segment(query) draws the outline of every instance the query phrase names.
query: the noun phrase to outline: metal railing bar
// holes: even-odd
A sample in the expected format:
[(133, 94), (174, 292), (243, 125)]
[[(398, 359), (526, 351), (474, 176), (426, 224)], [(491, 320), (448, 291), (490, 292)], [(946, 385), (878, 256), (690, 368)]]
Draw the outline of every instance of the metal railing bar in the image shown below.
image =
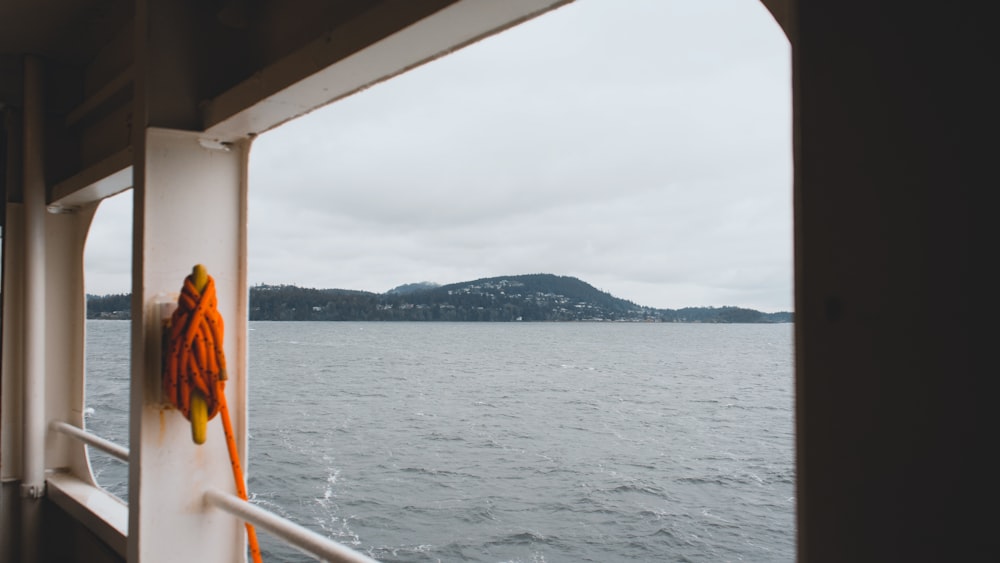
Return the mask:
[(53, 421), (49, 424), (51, 429), (79, 439), (88, 445), (92, 446), (126, 463), (129, 461), (129, 450), (126, 448), (75, 426), (61, 421)]
[(377, 561), (302, 526), (243, 500), (232, 494), (213, 489), (207, 489), (204, 495), (206, 502), (269, 532), (289, 544), (316, 558), (334, 563), (378, 563)]

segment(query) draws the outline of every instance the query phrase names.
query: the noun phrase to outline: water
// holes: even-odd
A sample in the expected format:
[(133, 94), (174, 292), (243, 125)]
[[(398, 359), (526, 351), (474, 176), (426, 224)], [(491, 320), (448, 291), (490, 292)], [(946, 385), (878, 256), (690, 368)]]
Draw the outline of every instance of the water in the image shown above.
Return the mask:
[[(792, 325), (723, 325), (592, 323), (304, 323), (255, 322), (250, 324), (250, 490), (253, 502), (383, 561), (577, 562), (582, 561), (793, 561), (795, 552), (792, 399)], [(125, 444), (125, 354), (112, 357), (129, 330), (126, 322), (92, 321), (88, 325), (88, 428)], [(126, 492), (122, 464), (93, 455), (100, 483), (121, 496)], [(312, 561), (308, 557), (261, 532), (266, 561)]]

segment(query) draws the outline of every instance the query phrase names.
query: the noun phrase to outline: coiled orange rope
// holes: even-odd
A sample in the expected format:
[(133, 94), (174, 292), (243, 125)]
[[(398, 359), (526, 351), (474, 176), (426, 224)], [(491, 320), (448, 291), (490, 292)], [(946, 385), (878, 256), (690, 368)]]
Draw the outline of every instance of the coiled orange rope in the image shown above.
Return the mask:
[[(201, 264), (194, 266), (192, 274), (186, 277), (178, 305), (170, 320), (163, 384), (164, 395), (192, 423), (192, 438), (198, 444), (204, 443), (207, 422), (220, 412), (237, 492), (240, 498), (247, 502), (248, 498), (225, 395), (226, 367), (223, 345), (223, 319), (218, 311), (214, 281)], [(254, 526), (247, 521), (246, 526), (251, 554), (255, 563), (261, 563), (261, 556)]]

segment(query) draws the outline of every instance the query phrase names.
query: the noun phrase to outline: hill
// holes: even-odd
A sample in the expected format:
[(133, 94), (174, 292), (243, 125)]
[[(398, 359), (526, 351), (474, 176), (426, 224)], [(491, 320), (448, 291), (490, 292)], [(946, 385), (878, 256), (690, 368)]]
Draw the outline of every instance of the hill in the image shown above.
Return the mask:
[(432, 289), (440, 287), (440, 284), (425, 281), (423, 282), (411, 283), (398, 286), (387, 291), (388, 294), (404, 294), (411, 293), (418, 291)]
[[(675, 310), (645, 307), (613, 296), (573, 277), (548, 274), (530, 274), (487, 278), (439, 286), (426, 282), (403, 285), (382, 294), (355, 290), (302, 288), (288, 285), (259, 285), (249, 289), (249, 320), (293, 321), (298, 320), (333, 321), (478, 321), (496, 322), (519, 321), (602, 321), (723, 323), (772, 323), (793, 322), (793, 313), (766, 313), (738, 307), (698, 307)], [(88, 295), (87, 318), (128, 318), (127, 295), (99, 296)]]

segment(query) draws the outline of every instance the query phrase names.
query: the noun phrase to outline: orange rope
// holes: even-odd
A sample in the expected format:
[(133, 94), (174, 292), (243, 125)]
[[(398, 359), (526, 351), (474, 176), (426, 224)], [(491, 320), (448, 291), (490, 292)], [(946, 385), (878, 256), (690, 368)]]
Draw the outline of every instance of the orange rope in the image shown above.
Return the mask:
[[(222, 394), (220, 408), (222, 415), (222, 421), (236, 486), (239, 497), (245, 501), (248, 501), (248, 496), (244, 481), (239, 457), (233, 432), (230, 418), (224, 394)], [(254, 563), (262, 563), (261, 554), (254, 526), (250, 522), (245, 522), (248, 536), (248, 541)]]
[[(194, 425), (192, 411), (207, 408), (207, 420), (221, 412), (224, 432), (238, 496), (245, 501), (249, 501), (225, 395), (226, 366), (223, 348), (223, 320), (217, 309), (217, 300), (213, 278), (204, 273), (203, 267), (196, 266), (194, 272), (186, 277), (178, 305), (171, 318), (163, 382), (164, 395)], [(254, 526), (246, 521), (249, 546), (254, 563), (261, 563), (261, 555)], [(206, 406), (191, 406), (199, 401), (195, 394), (200, 395)]]

